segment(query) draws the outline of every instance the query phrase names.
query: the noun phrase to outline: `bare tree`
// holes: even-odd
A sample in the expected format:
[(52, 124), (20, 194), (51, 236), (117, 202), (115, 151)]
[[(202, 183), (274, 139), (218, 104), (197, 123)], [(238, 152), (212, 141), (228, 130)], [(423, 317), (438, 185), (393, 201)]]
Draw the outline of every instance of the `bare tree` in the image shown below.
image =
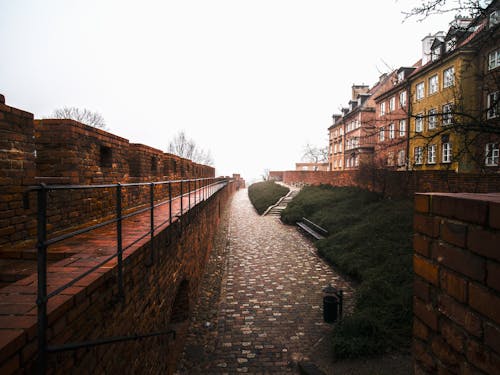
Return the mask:
[(50, 117), (50, 118), (63, 119), (71, 119), (93, 127), (99, 128), (105, 130), (107, 129), (104, 118), (100, 113), (92, 111), (88, 109), (84, 108), (83, 109), (75, 107), (65, 107), (54, 110)]
[(269, 181), (270, 177), (270, 169), (266, 168), (267, 169), (264, 169), (262, 174), (261, 176), (263, 181)]
[(313, 163), (318, 163), (327, 162), (328, 160), (328, 148), (327, 146), (323, 147), (319, 147), (311, 145), (312, 144), (307, 143), (304, 147), (302, 158), (303, 161)]
[(170, 142), (168, 146), (168, 152), (193, 161), (193, 162), (206, 165), (213, 165), (214, 162), (210, 151), (200, 148), (193, 139), (187, 137), (184, 131), (179, 131)]
[(481, 15), (484, 15), (484, 11), (491, 2), (492, 4), (492, 0), (427, 0), (421, 1), (420, 5), (416, 6), (407, 12), (403, 12), (406, 19), (413, 17), (417, 17), (420, 21), (428, 17), (436, 14), (453, 13), (458, 17), (469, 17), (474, 18)]

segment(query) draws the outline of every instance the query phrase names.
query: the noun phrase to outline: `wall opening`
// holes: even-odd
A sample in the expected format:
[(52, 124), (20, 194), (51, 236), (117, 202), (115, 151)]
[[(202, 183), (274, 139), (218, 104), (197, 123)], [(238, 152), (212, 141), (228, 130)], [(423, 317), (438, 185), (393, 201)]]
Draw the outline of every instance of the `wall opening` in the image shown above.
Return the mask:
[(111, 168), (112, 166), (112, 150), (110, 147), (104, 146), (100, 146), (100, 167)]

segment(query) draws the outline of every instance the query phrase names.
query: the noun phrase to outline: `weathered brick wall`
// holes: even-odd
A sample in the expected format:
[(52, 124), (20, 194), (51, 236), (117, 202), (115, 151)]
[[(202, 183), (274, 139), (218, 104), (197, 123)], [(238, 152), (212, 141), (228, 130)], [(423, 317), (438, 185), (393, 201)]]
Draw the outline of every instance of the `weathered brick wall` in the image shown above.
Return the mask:
[[(84, 278), (58, 296), (49, 301), (48, 332), (50, 345), (80, 341), (174, 329), (177, 333), (176, 339), (166, 336), (112, 344), (49, 355), (49, 373), (60, 374), (116, 373), (131, 374), (141, 373), (162, 374), (171, 374), (183, 345), (191, 308), (197, 293), (202, 272), (211, 251), (215, 232), (220, 219), (220, 214), (239, 185), (233, 181), (227, 187), (193, 209), (181, 219), (157, 234), (154, 241), (154, 263), (149, 262), (151, 249), (148, 237), (126, 253), (124, 263), (125, 300), (118, 298), (116, 261), (110, 266), (103, 266), (95, 273)], [(36, 365), (36, 311), (35, 307), (36, 289), (33, 275), (1, 289), (3, 301), (10, 304), (11, 317), (0, 316), (0, 322), (2, 335), (0, 341), (0, 374), (31, 372)], [(95, 257), (83, 258), (75, 262), (76, 258), (63, 260), (49, 266), (49, 291), (78, 274), (82, 267), (97, 261)], [(109, 237), (105, 242), (113, 243), (113, 239)]]
[[(0, 98), (0, 184), (2, 188), (0, 194), (0, 250), (4, 256), (20, 256), (15, 248), (32, 246), (35, 237), (33, 211), (36, 207), (35, 195), (31, 194), (31, 210), (23, 210), (23, 193), (28, 186), (40, 183), (53, 184), (103, 184), (159, 181), (169, 179), (177, 179), (211, 177), (215, 176), (215, 168), (198, 164), (144, 145), (130, 144), (128, 140), (102, 130), (91, 127), (72, 120), (51, 119), (33, 120), (33, 114), (4, 105), (4, 96)], [(82, 190), (67, 192), (63, 194), (49, 194), (48, 225), (51, 232), (63, 231), (69, 228), (81, 227), (115, 214), (115, 189), (102, 189), (92, 191)], [(123, 208), (146, 205), (149, 198), (149, 187), (124, 189)], [(155, 188), (156, 196), (165, 198), (167, 194), (167, 185)], [(176, 184), (173, 188), (174, 197), (180, 192), (180, 186)]]
[(414, 353), (416, 374), (500, 374), (500, 193), (492, 194), (417, 194), (415, 200), (414, 235)]
[(0, 246), (20, 241), (25, 238), (33, 235), (36, 225), (34, 221), (29, 219), (31, 212), (23, 209), (23, 193), (27, 186), (34, 184), (35, 170), (35, 149), (33, 141), (34, 131), (32, 114), (6, 105), (3, 95), (0, 95)]
[(359, 171), (331, 171), (327, 172), (317, 171), (285, 171), (281, 172), (277, 171), (270, 172), (270, 177), (291, 184), (300, 184), (311, 185), (328, 184), (334, 186), (357, 186), (384, 193), (390, 196), (410, 196), (417, 192), (469, 192), (480, 193), (500, 191), (500, 174), (496, 173), (486, 174), (459, 174), (452, 171), (411, 171), (405, 172), (385, 170), (363, 169)]

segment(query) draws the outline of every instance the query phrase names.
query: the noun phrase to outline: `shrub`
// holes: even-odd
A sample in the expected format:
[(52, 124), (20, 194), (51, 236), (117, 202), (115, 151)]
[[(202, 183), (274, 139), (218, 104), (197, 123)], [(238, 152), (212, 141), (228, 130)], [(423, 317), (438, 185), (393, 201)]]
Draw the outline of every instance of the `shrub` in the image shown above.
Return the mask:
[(288, 193), (289, 189), (281, 185), (276, 184), (274, 181), (265, 181), (261, 182), (255, 183), (249, 186), (248, 191), (249, 198), (254, 207), (259, 214), (261, 214), (270, 206), (276, 203), (280, 198)]
[(328, 230), (330, 234), (327, 238), (316, 242), (319, 253), (342, 272), (359, 282), (356, 294), (356, 301), (353, 314), (340, 322), (334, 331), (333, 344), (336, 358), (348, 358), (379, 354), (389, 350), (407, 349), (411, 343), (412, 301), (412, 204), (411, 200), (387, 200), (378, 194), (357, 188), (345, 187), (319, 186), (304, 188), (285, 209), (282, 214), (283, 222), (292, 223), (304, 216)]

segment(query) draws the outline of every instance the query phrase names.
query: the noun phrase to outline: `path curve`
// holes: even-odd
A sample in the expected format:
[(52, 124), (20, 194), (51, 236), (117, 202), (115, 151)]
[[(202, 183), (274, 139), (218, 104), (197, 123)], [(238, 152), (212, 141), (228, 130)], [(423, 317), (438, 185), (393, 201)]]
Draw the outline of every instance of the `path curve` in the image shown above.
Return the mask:
[(314, 349), (316, 345), (328, 345), (332, 326), (323, 322), (322, 311), (322, 288), (329, 283), (344, 290), (345, 310), (349, 311), (353, 302), (353, 288), (316, 254), (314, 246), (293, 227), (282, 224), (278, 218), (269, 216), (262, 217), (257, 214), (249, 201), (246, 188), (236, 193), (229, 207), (228, 218), (209, 262), (200, 293), (200, 299), (194, 312), (183, 355), (178, 367), (178, 374), (189, 374), (206, 373), (213, 374), (258, 373), (297, 373), (297, 361), (310, 359), (314, 361)]

